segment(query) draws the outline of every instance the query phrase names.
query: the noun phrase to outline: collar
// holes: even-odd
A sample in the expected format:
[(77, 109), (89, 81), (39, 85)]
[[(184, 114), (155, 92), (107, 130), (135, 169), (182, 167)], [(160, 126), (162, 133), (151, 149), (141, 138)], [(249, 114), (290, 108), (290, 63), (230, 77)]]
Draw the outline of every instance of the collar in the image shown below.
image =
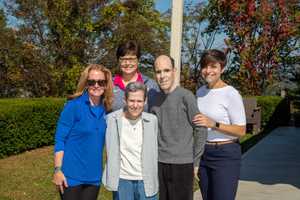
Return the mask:
[[(126, 87), (125, 86), (123, 82), (123, 79), (121, 75), (115, 75), (114, 80), (114, 85), (119, 87), (121, 90), (125, 90)], [(143, 77), (141, 73), (139, 71), (138, 74), (136, 81), (139, 82), (145, 83), (144, 82)]]
[[(113, 113), (112, 114), (114, 118), (118, 120), (118, 119), (122, 119), (123, 113), (124, 112), (123, 108), (122, 108), (118, 110)], [(141, 118), (144, 122), (148, 122), (151, 121), (151, 120), (147, 114), (149, 113), (142, 112)]]
[[(88, 92), (85, 90), (80, 97), (80, 100), (86, 104), (89, 105), (91, 105), (91, 102), (90, 101)], [(98, 106), (103, 106), (103, 104), (101, 100), (100, 101), (100, 102)]]
[(87, 91), (85, 90), (82, 94), (80, 98), (84, 103), (89, 104), (90, 104), (89, 96)]

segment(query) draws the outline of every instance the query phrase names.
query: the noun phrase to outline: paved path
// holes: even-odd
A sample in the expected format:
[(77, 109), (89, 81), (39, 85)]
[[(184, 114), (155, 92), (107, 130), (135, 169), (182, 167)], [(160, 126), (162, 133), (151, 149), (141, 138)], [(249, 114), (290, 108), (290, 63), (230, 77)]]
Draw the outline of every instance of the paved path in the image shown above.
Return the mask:
[[(243, 155), (240, 181), (236, 200), (300, 200), (300, 128), (290, 127), (281, 127), (276, 129), (251, 149)], [(196, 191), (194, 199), (201, 200), (199, 191)]]
[(237, 197), (236, 200), (300, 200), (300, 128), (290, 127), (281, 127), (276, 129), (251, 149), (243, 155), (241, 175)]

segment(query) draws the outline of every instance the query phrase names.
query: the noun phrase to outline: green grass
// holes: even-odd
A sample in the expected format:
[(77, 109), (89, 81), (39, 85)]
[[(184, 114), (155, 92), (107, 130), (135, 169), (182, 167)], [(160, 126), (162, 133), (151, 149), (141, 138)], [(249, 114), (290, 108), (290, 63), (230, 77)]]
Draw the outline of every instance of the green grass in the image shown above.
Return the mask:
[[(58, 194), (54, 185), (51, 181), (52, 181), (53, 169), (53, 147), (51, 146), (30, 151), (14, 156), (3, 159), (0, 160), (0, 200), (59, 200)], [(111, 193), (101, 188), (100, 195), (98, 199), (105, 200), (111, 199)]]
[[(7, 158), (0, 160), (0, 200), (60, 200), (56, 188), (52, 182), (53, 170), (53, 146), (50, 146), (26, 152), (15, 156), (11, 156)], [(99, 194), (98, 200), (107, 200), (112, 199), (112, 194), (108, 191), (101, 187), (100, 196)], [(242, 147), (248, 141), (256, 136), (250, 134), (246, 134), (241, 140)], [(194, 190), (199, 189), (198, 185), (195, 181)]]
[[(17, 155), (8, 157), (0, 160), (0, 200), (60, 200), (56, 188), (52, 182), (53, 170), (53, 146), (50, 146), (30, 151)], [(100, 195), (98, 196), (98, 200), (108, 200), (112, 199), (112, 194), (108, 191), (102, 186), (100, 191)], [(195, 190), (199, 189), (198, 185), (195, 180), (194, 189)]]

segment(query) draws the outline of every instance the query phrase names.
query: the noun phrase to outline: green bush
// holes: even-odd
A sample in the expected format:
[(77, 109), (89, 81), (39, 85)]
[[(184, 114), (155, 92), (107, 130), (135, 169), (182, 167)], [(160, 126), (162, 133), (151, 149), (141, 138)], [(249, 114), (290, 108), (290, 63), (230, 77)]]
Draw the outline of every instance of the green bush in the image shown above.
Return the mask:
[[(42, 146), (54, 144), (54, 132), (59, 114), (65, 101), (64, 99), (56, 98), (38, 98), (34, 99), (0, 99), (0, 158), (10, 155), (17, 154), (24, 151), (37, 148)], [(289, 120), (289, 116), (288, 101), (276, 96), (260, 96), (255, 98), (257, 98), (258, 104), (262, 109), (262, 123), (263, 127), (275, 127)]]
[(256, 97), (258, 105), (261, 107), (261, 111), (262, 129), (261, 133), (254, 135), (250, 135), (248, 134), (242, 138), (241, 139), (242, 152), (245, 152), (253, 146), (263, 138), (275, 128), (279, 126), (286, 125), (288, 125), (290, 118), (290, 110), (289, 99), (287, 98), (282, 98), (278, 96), (258, 96)]
[(263, 127), (265, 127), (271, 118), (276, 109), (276, 108), (283, 99), (284, 98), (282, 98), (278, 96), (258, 96), (256, 97), (258, 105), (261, 107), (261, 123)]
[(4, 99), (0, 100), (0, 158), (10, 155), (19, 153), (28, 150), (37, 148), (42, 146), (49, 145), (54, 143), (54, 132), (57, 120), (62, 107), (65, 101), (64, 99), (46, 98), (41, 98), (39, 99)]

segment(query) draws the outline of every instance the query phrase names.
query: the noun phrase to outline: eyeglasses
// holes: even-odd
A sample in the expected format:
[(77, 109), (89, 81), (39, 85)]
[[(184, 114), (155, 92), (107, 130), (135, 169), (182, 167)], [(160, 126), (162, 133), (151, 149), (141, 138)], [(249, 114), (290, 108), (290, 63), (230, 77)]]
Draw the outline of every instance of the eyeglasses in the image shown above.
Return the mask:
[(137, 61), (137, 57), (136, 56), (134, 57), (120, 57), (119, 60), (120, 63), (125, 62), (125, 61), (128, 62), (132, 63)]
[(101, 80), (103, 79), (96, 80), (91, 79), (87, 80), (87, 85), (90, 86), (95, 86), (96, 84), (96, 83), (101, 87), (105, 87), (107, 84), (107, 80)]

